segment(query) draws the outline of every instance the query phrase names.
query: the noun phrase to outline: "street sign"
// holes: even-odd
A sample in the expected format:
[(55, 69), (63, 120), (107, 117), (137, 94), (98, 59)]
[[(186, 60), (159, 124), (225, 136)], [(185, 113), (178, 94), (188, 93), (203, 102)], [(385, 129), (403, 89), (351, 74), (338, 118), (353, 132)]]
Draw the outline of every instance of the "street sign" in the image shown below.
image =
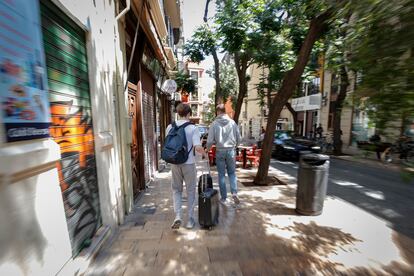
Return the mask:
[(171, 95), (176, 92), (177, 88), (177, 84), (174, 80), (170, 79), (166, 79), (168, 80), (165, 80), (162, 86), (162, 90), (166, 92)]

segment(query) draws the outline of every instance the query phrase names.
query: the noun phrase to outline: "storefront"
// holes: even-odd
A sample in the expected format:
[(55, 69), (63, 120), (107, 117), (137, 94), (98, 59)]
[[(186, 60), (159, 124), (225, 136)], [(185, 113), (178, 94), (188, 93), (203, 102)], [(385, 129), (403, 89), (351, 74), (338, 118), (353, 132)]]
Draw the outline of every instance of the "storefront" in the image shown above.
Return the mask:
[(58, 164), (58, 168), (60, 183), (73, 254), (76, 255), (84, 246), (89, 244), (91, 239), (101, 224), (101, 219), (94, 144), (94, 137), (88, 75), (85, 35), (84, 31), (54, 5), (48, 1), (41, 1), (41, 16), (44, 47), (45, 51), (52, 122), (50, 129), (51, 135), (60, 147), (61, 155), (61, 160)]

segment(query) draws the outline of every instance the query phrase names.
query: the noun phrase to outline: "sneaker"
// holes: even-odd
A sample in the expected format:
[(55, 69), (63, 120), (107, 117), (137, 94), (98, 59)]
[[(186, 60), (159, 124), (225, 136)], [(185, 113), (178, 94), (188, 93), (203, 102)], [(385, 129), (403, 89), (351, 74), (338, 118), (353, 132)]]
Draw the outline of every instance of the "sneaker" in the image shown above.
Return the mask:
[(172, 229), (179, 229), (181, 225), (181, 220), (180, 218), (176, 218), (171, 226)]
[(233, 200), (236, 205), (240, 204), (240, 201), (237, 195), (238, 194), (233, 194), (232, 196)]
[(195, 225), (195, 222), (193, 218), (190, 218), (187, 223), (186, 226), (187, 229), (193, 229)]
[(224, 206), (227, 207), (228, 206), (227, 201), (226, 199), (220, 199), (220, 203)]

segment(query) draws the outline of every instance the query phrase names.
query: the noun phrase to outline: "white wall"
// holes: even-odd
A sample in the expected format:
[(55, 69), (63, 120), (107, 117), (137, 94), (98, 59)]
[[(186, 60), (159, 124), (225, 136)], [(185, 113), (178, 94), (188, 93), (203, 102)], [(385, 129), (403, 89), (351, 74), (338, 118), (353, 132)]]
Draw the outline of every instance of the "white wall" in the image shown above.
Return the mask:
[(60, 152), (59, 147), (54, 141), (46, 139), (27, 142), (0, 145), (0, 275), (55, 275), (70, 258), (72, 254), (59, 181), (56, 167), (56, 163), (60, 158)]

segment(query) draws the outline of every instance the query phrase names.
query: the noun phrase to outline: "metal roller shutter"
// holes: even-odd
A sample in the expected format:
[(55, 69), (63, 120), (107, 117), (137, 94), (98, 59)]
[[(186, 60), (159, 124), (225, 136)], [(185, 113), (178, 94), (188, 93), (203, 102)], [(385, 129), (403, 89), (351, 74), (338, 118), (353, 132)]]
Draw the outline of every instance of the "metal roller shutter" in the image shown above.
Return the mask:
[(60, 182), (69, 232), (72, 245), (73, 255), (77, 255), (82, 249), (89, 244), (91, 238), (101, 224), (101, 218), (99, 202), (94, 145), (94, 140), (88, 76), (88, 71), (85, 40), (85, 33), (61, 11), (49, 1), (41, 1), (41, 9), (42, 27), (47, 69), (52, 121), (51, 128), (51, 133), (54, 139), (60, 146), (62, 158), (58, 165)]
[(155, 157), (156, 153), (155, 134), (155, 126), (154, 89), (155, 83), (153, 79), (150, 74), (145, 69), (141, 71), (142, 73), (142, 110), (143, 126), (144, 148), (145, 175), (146, 183), (150, 180), (155, 170)]

